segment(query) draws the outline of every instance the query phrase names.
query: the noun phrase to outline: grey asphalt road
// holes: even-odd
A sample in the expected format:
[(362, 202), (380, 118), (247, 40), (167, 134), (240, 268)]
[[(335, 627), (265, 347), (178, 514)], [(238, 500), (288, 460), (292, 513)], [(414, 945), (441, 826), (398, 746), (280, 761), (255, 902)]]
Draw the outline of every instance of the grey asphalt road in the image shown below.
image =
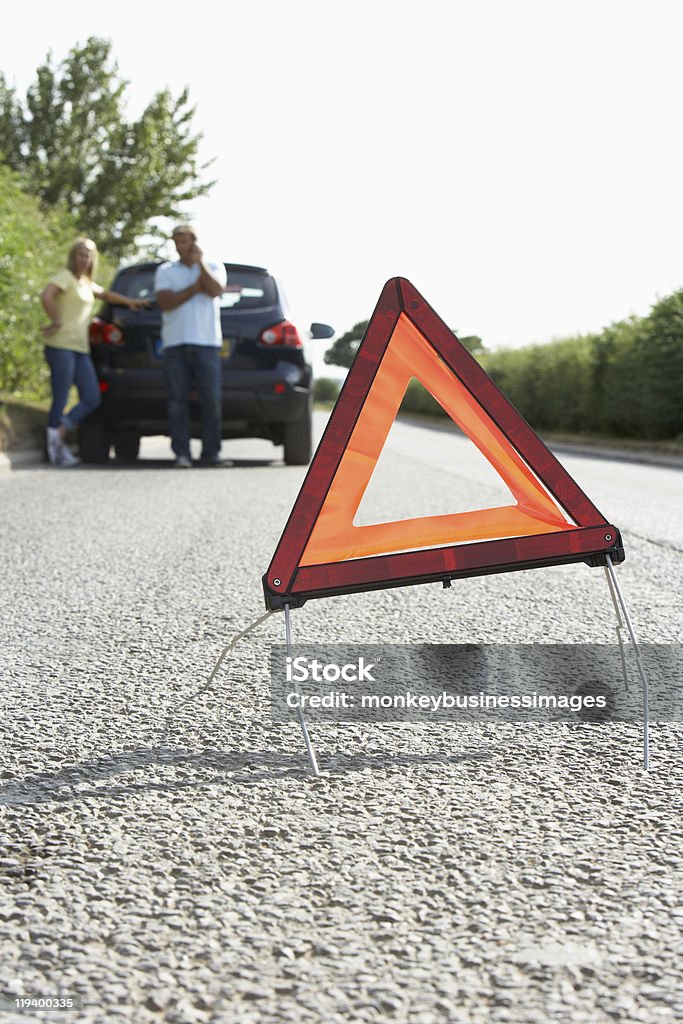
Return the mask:
[[(225, 443), (233, 466), (216, 470), (173, 470), (166, 439), (149, 439), (138, 465), (60, 471), (33, 465), (0, 476), (3, 743), (0, 752), (0, 938), (2, 1006), (18, 998), (78, 997), (80, 1011), (4, 1010), (1, 1020), (224, 1022), (366, 1022), (671, 1022), (683, 1020), (683, 881), (681, 725), (653, 723), (651, 771), (641, 771), (640, 728), (633, 724), (317, 724), (311, 727), (323, 775), (309, 776), (298, 726), (272, 722), (268, 708), (269, 650), (284, 639), (282, 615), (271, 616), (240, 643), (207, 692), (199, 693), (227, 641), (263, 614), (260, 582), (305, 472), (282, 465), (278, 449), (259, 441)], [(602, 570), (577, 565), (459, 581), (450, 590), (428, 585), (312, 602), (292, 615), (295, 643), (605, 644), (614, 641), (614, 616)], [(650, 644), (681, 644), (682, 471), (569, 455), (561, 460), (624, 537), (628, 560), (617, 570), (639, 637)], [(485, 461), (455, 434), (396, 423), (358, 517), (361, 522), (492, 505), (504, 498)]]

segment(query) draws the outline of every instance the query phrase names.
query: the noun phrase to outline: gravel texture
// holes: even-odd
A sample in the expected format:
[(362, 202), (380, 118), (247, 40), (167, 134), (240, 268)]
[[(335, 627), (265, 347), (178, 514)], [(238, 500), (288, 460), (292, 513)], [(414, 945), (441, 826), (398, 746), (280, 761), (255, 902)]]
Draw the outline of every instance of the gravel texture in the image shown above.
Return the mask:
[[(292, 1024), (392, 1021), (413, 1024), (672, 1022), (683, 1020), (682, 726), (653, 725), (651, 771), (642, 772), (640, 729), (626, 725), (316, 725), (314, 738), (323, 775), (310, 776), (298, 727), (271, 723), (268, 708), (268, 646), (283, 640), (283, 616), (272, 616), (238, 646), (210, 691), (182, 704), (201, 688), (226, 642), (262, 613), (260, 582), (304, 472), (260, 462), (269, 448), (226, 445), (242, 458), (231, 469), (177, 473), (159, 459), (137, 467), (57, 471), (31, 466), (0, 479), (3, 641), (3, 739), (0, 762), (0, 948), (4, 997), (78, 994), (84, 1003), (79, 1013), (2, 1012), (0, 1022), (43, 1021)], [(292, 616), (296, 642), (613, 642), (614, 624), (603, 573), (582, 565), (462, 581), (446, 592), (434, 585), (310, 603)], [(642, 639), (681, 642), (680, 546), (673, 526), (648, 537), (647, 502), (660, 524), (679, 501), (682, 475), (668, 469), (629, 466), (631, 489), (609, 513), (623, 526), (628, 558), (619, 575)], [(620, 467), (576, 458), (577, 467), (608, 491), (618, 490)], [(424, 432), (411, 427), (417, 438), (416, 460), (423, 487), (438, 486), (438, 468), (419, 458)], [(394, 454), (396, 477), (408, 478), (406, 452)], [(410, 486), (391, 500), (410, 506)]]

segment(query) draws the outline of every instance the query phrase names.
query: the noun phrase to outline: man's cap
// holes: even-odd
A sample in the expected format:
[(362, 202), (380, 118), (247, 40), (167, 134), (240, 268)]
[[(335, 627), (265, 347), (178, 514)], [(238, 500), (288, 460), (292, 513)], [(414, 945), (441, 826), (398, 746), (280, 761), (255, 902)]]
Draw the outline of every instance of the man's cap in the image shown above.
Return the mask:
[(187, 223), (178, 224), (173, 230), (172, 237), (181, 234), (190, 234), (196, 241), (197, 237), (197, 232), (191, 224)]

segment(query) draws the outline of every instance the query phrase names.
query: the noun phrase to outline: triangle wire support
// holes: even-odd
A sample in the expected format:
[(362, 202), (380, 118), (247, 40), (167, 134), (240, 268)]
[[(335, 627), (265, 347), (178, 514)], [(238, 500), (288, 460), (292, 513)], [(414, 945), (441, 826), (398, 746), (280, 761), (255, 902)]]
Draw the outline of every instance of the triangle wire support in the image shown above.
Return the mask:
[[(311, 771), (314, 776), (320, 775), (315, 752), (311, 742), (302, 708), (299, 701), (297, 703), (297, 715), (305, 743)], [(287, 655), (290, 659), (292, 656), (291, 626), (290, 617), (290, 608), (288, 603), (284, 603)], [(296, 693), (300, 695), (300, 690), (297, 682), (295, 680), (294, 684)]]
[(618, 601), (613, 581), (607, 566), (605, 566), (605, 573), (612, 601), (615, 611), (617, 619), (616, 633), (619, 645), (619, 650), (622, 668), (622, 672), (625, 684), (625, 691), (629, 693), (629, 679), (624, 640), (623, 631), (626, 627), (622, 618), (621, 611)]
[[(622, 642), (620, 631), (623, 625), (619, 610), (619, 606), (634, 649), (638, 672), (642, 683), (643, 721), (643, 767), (646, 772), (649, 768), (649, 700), (647, 680), (640, 656), (640, 650), (630, 618), (627, 607), (618, 583), (610, 555), (605, 554), (606, 564), (605, 568), (611, 596), (617, 613), (618, 622), (617, 631), (621, 646)], [(626, 679), (626, 671), (625, 658), (622, 646), (622, 665)]]

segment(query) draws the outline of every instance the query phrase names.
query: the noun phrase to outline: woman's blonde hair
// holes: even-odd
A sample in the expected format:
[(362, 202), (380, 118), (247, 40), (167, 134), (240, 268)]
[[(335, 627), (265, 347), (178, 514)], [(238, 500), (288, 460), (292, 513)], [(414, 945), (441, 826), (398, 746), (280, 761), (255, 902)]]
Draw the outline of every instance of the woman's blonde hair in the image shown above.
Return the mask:
[(90, 265), (86, 275), (90, 280), (94, 280), (96, 275), (98, 254), (96, 244), (90, 239), (86, 237), (80, 237), (75, 240), (70, 249), (67, 262), (68, 269), (76, 276), (76, 254), (77, 250), (84, 248), (88, 250), (90, 254)]

